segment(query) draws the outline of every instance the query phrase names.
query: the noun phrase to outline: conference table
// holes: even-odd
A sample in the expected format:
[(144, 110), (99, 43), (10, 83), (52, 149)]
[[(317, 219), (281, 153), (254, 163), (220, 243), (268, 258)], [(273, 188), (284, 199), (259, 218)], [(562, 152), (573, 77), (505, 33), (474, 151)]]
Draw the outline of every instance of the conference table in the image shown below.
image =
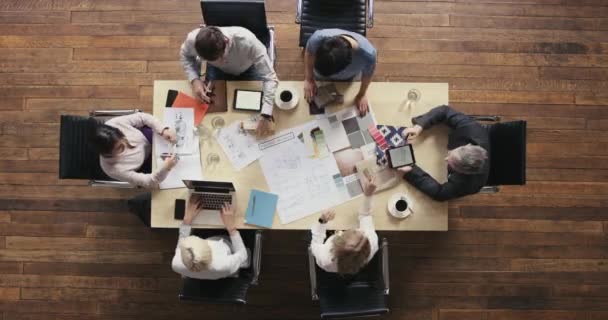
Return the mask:
[[(395, 187), (376, 193), (373, 199), (373, 217), (376, 230), (401, 230), (446, 231), (448, 227), (448, 209), (447, 202), (436, 202), (403, 180)], [(439, 83), (374, 82), (369, 86), (367, 95), (370, 106), (378, 124), (401, 126), (411, 126), (411, 118), (424, 113), (439, 105), (448, 104), (448, 83)], [(244, 216), (247, 206), (251, 189), (255, 189), (270, 192), (258, 160), (237, 172), (215, 139), (200, 140), (201, 163), (205, 180), (234, 182), (236, 190), (236, 214), (239, 228), (260, 228), (244, 223)], [(447, 167), (444, 159), (447, 154), (447, 128), (443, 126), (436, 126), (423, 132), (413, 143), (416, 159), (416, 164), (440, 182), (447, 182)], [(155, 228), (178, 228), (182, 221), (174, 219), (175, 199), (188, 199), (188, 188), (177, 189), (156, 190), (152, 191), (151, 217), (151, 226)], [(273, 114), (276, 122), (276, 132), (297, 126), (314, 119), (309, 113), (309, 107), (303, 96), (303, 81), (282, 81), (278, 88), (289, 88), (299, 93), (299, 102), (296, 108), (291, 110), (281, 110), (275, 106)], [(232, 105), (235, 89), (261, 90), (261, 81), (228, 81), (226, 86), (228, 109), (226, 113), (207, 113), (201, 124), (211, 130), (211, 120), (218, 115), (224, 119), (227, 127), (234, 121), (244, 120), (252, 116), (251, 112), (233, 110)], [(187, 80), (180, 81), (158, 80), (154, 82), (153, 103), (153, 113), (159, 120), (163, 118), (168, 90), (176, 90), (194, 96)], [(358, 226), (357, 212), (363, 201), (363, 197), (359, 197), (332, 208), (336, 213), (335, 219), (327, 226), (331, 229), (347, 229)], [(395, 219), (387, 212), (387, 204), (390, 196), (398, 192), (406, 194), (413, 212), (407, 219)], [(326, 115), (354, 105), (354, 98), (359, 88), (359, 82), (349, 83), (335, 82), (337, 90), (344, 95), (344, 104), (326, 107)], [(309, 229), (318, 218), (319, 212), (287, 224), (281, 224), (277, 213), (271, 229)], [(211, 152), (220, 155), (220, 161), (212, 166), (207, 166), (207, 157)], [(193, 224), (194, 228), (218, 228), (218, 226)], [(158, 164), (154, 161), (153, 167), (155, 170)]]

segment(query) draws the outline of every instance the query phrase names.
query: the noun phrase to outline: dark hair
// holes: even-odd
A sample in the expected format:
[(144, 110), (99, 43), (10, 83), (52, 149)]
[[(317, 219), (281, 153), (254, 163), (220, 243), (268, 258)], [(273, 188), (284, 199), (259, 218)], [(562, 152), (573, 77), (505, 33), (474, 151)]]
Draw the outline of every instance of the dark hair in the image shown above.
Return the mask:
[(216, 60), (221, 57), (224, 52), (226, 45), (225, 38), (223, 34), (218, 27), (213, 27), (207, 26), (201, 28), (196, 37), (195, 42), (195, 48), (199, 56), (208, 61), (212, 61)]
[(323, 76), (329, 76), (337, 73), (345, 69), (352, 61), (352, 47), (349, 41), (340, 36), (335, 36), (323, 40), (315, 55), (315, 69)]
[(113, 151), (116, 144), (121, 140), (125, 138), (124, 134), (117, 128), (104, 124), (96, 122), (96, 120), (92, 119), (95, 123), (94, 127), (92, 127), (92, 131), (89, 140), (94, 150), (103, 156), (106, 155), (111, 155)]

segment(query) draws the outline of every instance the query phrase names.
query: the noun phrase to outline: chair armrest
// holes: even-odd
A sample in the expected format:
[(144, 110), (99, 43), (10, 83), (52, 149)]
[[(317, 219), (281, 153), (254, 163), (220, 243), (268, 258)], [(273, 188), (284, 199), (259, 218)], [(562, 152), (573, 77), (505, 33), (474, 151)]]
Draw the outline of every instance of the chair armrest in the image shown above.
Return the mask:
[(127, 115), (139, 112), (141, 112), (141, 110), (137, 109), (131, 109), (129, 110), (99, 110), (91, 111), (90, 114), (91, 117), (96, 117), (101, 116), (99, 117), (112, 116), (120, 116)]
[(274, 67), (276, 59), (276, 54), (275, 47), (276, 49), (275, 40), (275, 31), (274, 26), (268, 26), (268, 28), (270, 39), (269, 44), (269, 48), (267, 49), (269, 57), (273, 66)]
[(499, 187), (497, 186), (483, 186), (479, 192), (479, 193), (486, 194), (491, 194), (499, 192)]
[(301, 23), (302, 9), (302, 0), (298, 0), (297, 2), (296, 11), (296, 16), (295, 23), (299, 24)]
[(310, 247), (308, 247), (308, 260), (309, 272), (311, 291), (311, 297), (313, 301), (318, 300), (317, 287), (317, 283), (316, 266), (315, 259), (312, 253), (312, 251)]
[(89, 180), (89, 186), (94, 187), (108, 187), (117, 188), (132, 189), (137, 187), (133, 185), (132, 185), (127, 182), (117, 181), (93, 180)]
[(388, 241), (386, 238), (385, 238), (382, 239), (381, 248), (381, 254), (382, 277), (384, 284), (384, 293), (385, 295), (389, 295), (390, 288), (389, 265)]
[(496, 116), (480, 115), (470, 115), (470, 117), (478, 121), (485, 121), (496, 122), (500, 121), (500, 116)]
[(374, 4), (374, 0), (367, 0), (368, 2), (368, 6), (367, 4), (368, 9), (367, 22), (366, 24), (367, 28), (372, 28), (374, 24), (374, 12), (373, 8)]
[(251, 281), (252, 286), (258, 284), (259, 275), (261, 271), (261, 266), (262, 244), (262, 231), (258, 230), (255, 234), (255, 240), (252, 260), (253, 266), (253, 277)]

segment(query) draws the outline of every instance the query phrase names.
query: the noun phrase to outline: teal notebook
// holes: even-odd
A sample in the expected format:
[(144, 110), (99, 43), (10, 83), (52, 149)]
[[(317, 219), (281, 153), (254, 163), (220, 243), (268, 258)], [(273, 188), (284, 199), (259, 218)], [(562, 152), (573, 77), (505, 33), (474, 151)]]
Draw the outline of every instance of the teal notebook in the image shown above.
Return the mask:
[(278, 199), (278, 195), (258, 190), (252, 189), (250, 195), (248, 206), (245, 216), (245, 223), (270, 228), (272, 225)]

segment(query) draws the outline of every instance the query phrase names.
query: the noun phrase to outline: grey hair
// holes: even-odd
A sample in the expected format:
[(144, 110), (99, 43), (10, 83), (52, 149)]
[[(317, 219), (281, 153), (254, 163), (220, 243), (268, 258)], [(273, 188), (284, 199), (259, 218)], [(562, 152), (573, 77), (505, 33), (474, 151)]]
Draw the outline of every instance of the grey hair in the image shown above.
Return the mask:
[(468, 144), (457, 148), (451, 151), (452, 159), (449, 163), (455, 171), (466, 174), (476, 174), (481, 172), (488, 158), (487, 151), (483, 148), (479, 146), (475, 145)]

